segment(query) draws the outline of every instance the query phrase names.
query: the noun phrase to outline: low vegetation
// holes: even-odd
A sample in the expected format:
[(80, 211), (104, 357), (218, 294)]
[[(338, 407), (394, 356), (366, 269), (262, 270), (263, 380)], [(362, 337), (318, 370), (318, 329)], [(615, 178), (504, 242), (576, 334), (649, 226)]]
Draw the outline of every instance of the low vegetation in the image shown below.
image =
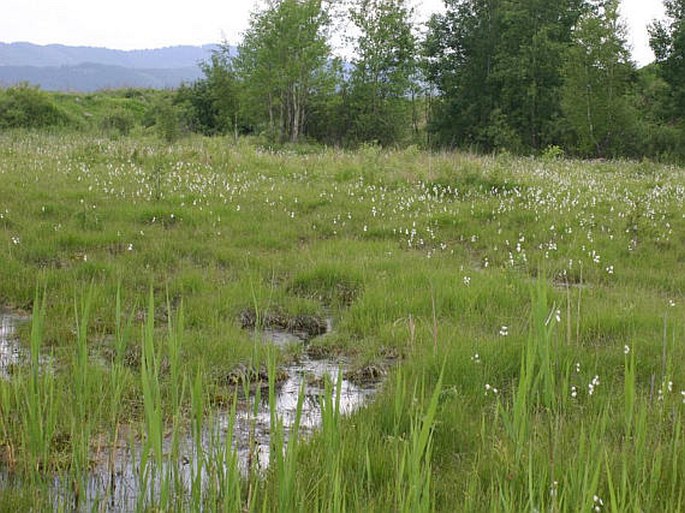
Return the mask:
[[(0, 374), (0, 511), (62, 509), (280, 511), (681, 511), (684, 505), (682, 430), (685, 413), (685, 375), (682, 367), (684, 326), (685, 174), (681, 168), (644, 162), (573, 162), (552, 151), (540, 159), (363, 147), (357, 152), (298, 146), (269, 149), (250, 139), (186, 137), (169, 146), (152, 133), (118, 136), (11, 131), (0, 134), (0, 302), (9, 313), (32, 313), (31, 322), (17, 326), (22, 359)], [(299, 419), (286, 431), (273, 417), (269, 469), (245, 468), (227, 440), (242, 400), (256, 393), (274, 403), (281, 369), (299, 350), (282, 351), (253, 337), (240, 318), (249, 316), (247, 326), (288, 326), (288, 319), (332, 319), (333, 332), (307, 343), (310, 355), (345, 356), (353, 367), (388, 376), (371, 404), (346, 417), (336, 408), (336, 382), (326, 381), (321, 430), (306, 438), (298, 439)], [(113, 458), (118, 446), (134, 452), (138, 461), (133, 502), (110, 506), (117, 494), (106, 487), (93, 497), (92, 473)], [(240, 376), (264, 382), (257, 388)], [(179, 442), (191, 438), (191, 453)], [(217, 431), (217, 419), (231, 419)]]

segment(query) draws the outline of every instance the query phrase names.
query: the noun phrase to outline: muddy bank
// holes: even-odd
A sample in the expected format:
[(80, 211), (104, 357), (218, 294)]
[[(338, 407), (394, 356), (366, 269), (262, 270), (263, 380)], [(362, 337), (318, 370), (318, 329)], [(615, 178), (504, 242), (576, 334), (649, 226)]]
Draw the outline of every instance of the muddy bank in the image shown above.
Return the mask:
[[(302, 341), (307, 341), (331, 331), (331, 323), (330, 319), (325, 318), (313, 315), (289, 315), (278, 312), (268, 312), (261, 314), (252, 309), (246, 309), (241, 312), (239, 319), (241, 325), (243, 329), (263, 331), (265, 336), (278, 339), (288, 335), (293, 336)], [(272, 340), (277, 344), (280, 340)]]

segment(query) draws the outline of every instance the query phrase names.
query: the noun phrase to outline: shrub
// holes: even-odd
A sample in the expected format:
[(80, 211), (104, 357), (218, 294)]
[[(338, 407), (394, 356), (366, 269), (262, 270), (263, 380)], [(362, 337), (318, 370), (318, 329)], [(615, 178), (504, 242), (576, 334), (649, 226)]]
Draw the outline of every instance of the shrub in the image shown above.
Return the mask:
[(548, 145), (541, 155), (542, 159), (546, 161), (554, 161), (563, 159), (565, 156), (565, 152), (560, 146), (556, 145)]
[(22, 84), (9, 88), (0, 94), (0, 128), (41, 128), (57, 126), (67, 126), (70, 122), (69, 116), (55, 104), (49, 96), (38, 88), (27, 84)]
[(101, 127), (104, 131), (117, 133), (123, 135), (128, 135), (130, 131), (135, 125), (135, 119), (132, 113), (122, 108), (118, 108), (104, 117), (101, 122)]
[(181, 135), (181, 128), (180, 123), (181, 114), (180, 109), (173, 105), (169, 97), (157, 99), (147, 112), (143, 121), (143, 125), (150, 126), (154, 125), (160, 137), (168, 143), (172, 143), (178, 140)]

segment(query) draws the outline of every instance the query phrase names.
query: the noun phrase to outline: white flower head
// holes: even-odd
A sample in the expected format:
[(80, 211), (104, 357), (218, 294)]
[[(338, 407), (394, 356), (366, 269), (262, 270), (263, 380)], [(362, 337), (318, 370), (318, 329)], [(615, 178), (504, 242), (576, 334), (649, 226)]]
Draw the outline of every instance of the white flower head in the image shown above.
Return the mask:
[(601, 512), (604, 505), (602, 498), (594, 494), (593, 498), (594, 506), (593, 505), (593, 510), (598, 513)]
[(486, 396), (490, 394), (488, 393), (492, 393), (494, 395), (498, 395), (499, 391), (498, 388), (494, 387), (489, 384), (486, 384), (485, 387), (485, 394)]
[(588, 395), (592, 396), (593, 395), (596, 388), (600, 383), (599, 377), (596, 374), (588, 385)]

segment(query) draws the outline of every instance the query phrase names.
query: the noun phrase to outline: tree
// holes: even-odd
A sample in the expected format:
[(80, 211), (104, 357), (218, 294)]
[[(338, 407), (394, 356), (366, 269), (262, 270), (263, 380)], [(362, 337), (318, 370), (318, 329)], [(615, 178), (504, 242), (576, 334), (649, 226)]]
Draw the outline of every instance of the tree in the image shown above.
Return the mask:
[(330, 50), (327, 40), (328, 14), (321, 0), (276, 0), (268, 3), (264, 10), (253, 13), (249, 26), (234, 63), (237, 77), (242, 82), (246, 112), (255, 122), (266, 124), (270, 138), (297, 142), (305, 130), (312, 93), (326, 76)]
[(558, 142), (558, 122), (562, 115), (561, 102), (561, 91), (563, 83), (563, 65), (573, 29), (580, 13), (582, 0), (508, 0), (503, 3), (503, 9), (500, 46), (496, 55), (494, 76), (495, 86), (500, 93), (500, 109), (507, 114), (511, 126), (519, 135), (524, 147), (538, 150)]
[(685, 0), (664, 0), (666, 15), (666, 20), (661, 22), (654, 22), (650, 27), (650, 44), (655, 54), (660, 75), (670, 87), (671, 111), (671, 121), (683, 121), (685, 114)]
[(639, 114), (639, 134), (642, 142), (641, 147), (642, 154), (670, 161), (685, 162), (685, 147), (683, 130), (672, 120), (673, 112), (670, 86), (663, 78), (658, 64), (652, 63), (636, 71), (637, 80), (633, 100), (634, 105)]
[(351, 138), (356, 141), (373, 141), (386, 145), (400, 142), (411, 125), (410, 94), (417, 68), (416, 59), (417, 45), (411, 22), (412, 11), (405, 0), (356, 0), (350, 12), (351, 20), (360, 32), (355, 42), (356, 56), (353, 61), (348, 100)]
[(180, 116), (179, 110), (174, 106), (172, 98), (165, 94), (159, 97), (152, 107), (155, 121), (155, 126), (159, 136), (169, 144), (176, 142), (181, 137)]
[(431, 19), (425, 45), (428, 77), (442, 94), (432, 127), (441, 142), (463, 145), (475, 144), (485, 149), (507, 148), (511, 150), (539, 149), (558, 141), (557, 128), (561, 114), (562, 65), (571, 37), (571, 32), (580, 12), (581, 0), (560, 0), (553, 2), (545, 0), (446, 0), (446, 12)]
[(345, 75), (344, 62), (336, 56), (326, 64), (325, 72), (321, 74), (310, 94), (306, 127), (306, 135), (322, 143), (338, 146), (344, 144), (349, 130), (349, 112), (346, 100), (348, 93)]
[(619, 0), (596, 0), (588, 4), (573, 33), (573, 42), (566, 61), (563, 100), (564, 113), (574, 138), (572, 142), (573, 149), (585, 156), (606, 157), (629, 153), (635, 150), (634, 144), (637, 114), (631, 107), (627, 96), (634, 81), (635, 72), (625, 40), (626, 30), (618, 15)]
[(193, 131), (200, 132), (206, 135), (224, 134), (233, 131), (236, 137), (240, 128), (239, 84), (232, 66), (231, 46), (224, 44), (213, 52), (210, 60), (200, 65), (205, 77), (189, 85), (183, 85), (178, 89), (175, 102), (184, 108), (183, 116), (186, 127)]
[(494, 59), (498, 44), (497, 38), (501, 0), (446, 0), (446, 10), (444, 14), (433, 15), (429, 21), (427, 34), (424, 42), (425, 68), (427, 78), (440, 97), (433, 104), (429, 128), (437, 145), (452, 146), (464, 146), (481, 145), (480, 131), (488, 124), (491, 113), (495, 110), (497, 101), (492, 78)]

